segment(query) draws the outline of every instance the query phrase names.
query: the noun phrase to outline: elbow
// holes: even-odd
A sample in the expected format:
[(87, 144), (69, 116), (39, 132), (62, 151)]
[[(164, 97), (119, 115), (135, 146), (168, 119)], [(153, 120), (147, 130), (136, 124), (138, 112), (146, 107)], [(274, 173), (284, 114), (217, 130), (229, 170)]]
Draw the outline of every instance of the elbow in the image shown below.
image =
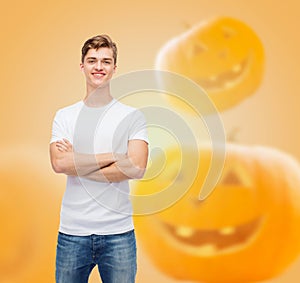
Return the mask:
[(51, 161), (52, 167), (55, 173), (64, 173), (64, 168), (62, 163), (60, 159), (55, 159), (57, 160), (53, 160), (52, 163)]
[(147, 164), (147, 160), (136, 159), (132, 159), (131, 161), (133, 166), (132, 167), (132, 179), (142, 179), (146, 171)]
[(135, 171), (133, 175), (133, 178), (131, 179), (142, 179), (145, 173), (146, 169), (147, 168), (141, 167), (137, 167), (136, 166)]

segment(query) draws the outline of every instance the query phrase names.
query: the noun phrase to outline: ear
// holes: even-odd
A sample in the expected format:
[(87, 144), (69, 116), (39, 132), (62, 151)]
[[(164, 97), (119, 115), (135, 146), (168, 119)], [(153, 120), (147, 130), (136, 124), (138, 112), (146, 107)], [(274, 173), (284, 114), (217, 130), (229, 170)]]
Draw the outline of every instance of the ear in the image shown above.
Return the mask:
[(117, 65), (114, 65), (114, 74), (116, 71)]
[(80, 63), (80, 70), (83, 71), (84, 70), (84, 66), (83, 63)]

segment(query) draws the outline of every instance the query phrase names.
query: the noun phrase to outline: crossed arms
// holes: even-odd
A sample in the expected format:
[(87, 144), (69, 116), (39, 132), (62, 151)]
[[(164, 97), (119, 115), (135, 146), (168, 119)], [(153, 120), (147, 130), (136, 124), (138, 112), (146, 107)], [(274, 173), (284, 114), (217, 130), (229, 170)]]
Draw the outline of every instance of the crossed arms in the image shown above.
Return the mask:
[(142, 140), (130, 140), (128, 143), (128, 149), (127, 154), (106, 153), (98, 154), (83, 154), (75, 152), (71, 143), (68, 140), (64, 139), (63, 140), (51, 143), (50, 146), (50, 156), (53, 169), (56, 173), (62, 173), (67, 175), (83, 177), (92, 180), (102, 182), (118, 182), (130, 179), (139, 179), (143, 177), (146, 168), (148, 156), (148, 144)]

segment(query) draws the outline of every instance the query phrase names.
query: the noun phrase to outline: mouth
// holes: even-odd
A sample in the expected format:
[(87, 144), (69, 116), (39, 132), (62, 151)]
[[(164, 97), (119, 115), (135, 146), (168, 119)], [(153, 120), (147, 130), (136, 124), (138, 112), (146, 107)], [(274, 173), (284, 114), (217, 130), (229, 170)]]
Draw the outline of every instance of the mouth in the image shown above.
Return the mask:
[(214, 92), (235, 87), (239, 82), (243, 80), (243, 78), (247, 72), (248, 68), (250, 64), (250, 58), (248, 58), (243, 60), (243, 61), (232, 66), (233, 67), (229, 70), (215, 75), (213, 75), (207, 78), (196, 78), (195, 80), (198, 84), (209, 92)]
[(94, 72), (93, 71), (92, 76), (97, 79), (101, 78), (105, 76), (105, 73), (101, 72)]
[(178, 247), (182, 247), (183, 251), (205, 257), (212, 256), (223, 253), (228, 253), (234, 249), (235, 251), (239, 248), (241, 248), (248, 244), (254, 239), (258, 232), (263, 220), (262, 217), (258, 217), (248, 222), (237, 226), (230, 226), (217, 229), (197, 229), (187, 226), (175, 226), (168, 223), (161, 223), (162, 228), (167, 234), (170, 241)]
[(22, 266), (22, 268), (26, 268), (27, 264), (34, 253), (35, 249), (35, 245), (34, 241), (29, 233), (25, 233), (22, 237), (23, 242), (19, 241), (15, 242), (15, 246), (12, 248), (10, 253), (4, 258), (0, 257), (0, 266), (1, 274), (0, 278), (8, 277), (8, 278), (14, 275), (15, 275), (16, 269), (15, 271), (15, 266)]

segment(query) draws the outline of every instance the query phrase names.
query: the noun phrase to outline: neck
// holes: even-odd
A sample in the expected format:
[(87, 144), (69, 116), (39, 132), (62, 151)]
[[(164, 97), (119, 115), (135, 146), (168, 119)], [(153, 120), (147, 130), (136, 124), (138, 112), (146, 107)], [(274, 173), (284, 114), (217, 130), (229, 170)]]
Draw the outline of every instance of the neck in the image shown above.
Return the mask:
[(86, 105), (90, 107), (100, 107), (104, 106), (112, 101), (113, 98), (110, 93), (110, 89), (109, 85), (105, 85), (107, 86), (95, 88), (91, 88), (88, 86), (87, 85), (87, 90), (85, 98), (83, 100)]

